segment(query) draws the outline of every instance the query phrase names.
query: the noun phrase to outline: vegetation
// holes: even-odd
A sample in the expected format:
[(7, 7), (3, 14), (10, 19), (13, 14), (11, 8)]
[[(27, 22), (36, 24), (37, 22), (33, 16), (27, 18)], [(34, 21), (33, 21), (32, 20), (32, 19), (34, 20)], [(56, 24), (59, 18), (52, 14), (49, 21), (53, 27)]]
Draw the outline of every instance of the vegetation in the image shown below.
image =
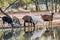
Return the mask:
[[(45, 10), (51, 10), (49, 9), (54, 10), (55, 10), (56, 13), (57, 9), (60, 10), (60, 8), (58, 8), (60, 5), (60, 0), (17, 0), (16, 3), (15, 2), (12, 6), (12, 8), (19, 8), (20, 7), (26, 9), (26, 10), (29, 9), (29, 5), (32, 4), (31, 6), (33, 6), (34, 4), (35, 8), (33, 8), (37, 11), (38, 11), (42, 10), (39, 8), (44, 5), (43, 4), (44, 4), (46, 8)], [(14, 2), (16, 0), (0, 0), (0, 7), (3, 8), (1, 7), (6, 7), (10, 4)], [(38, 5), (42, 4), (41, 6)], [(50, 8), (50, 6), (51, 6), (51, 7)], [(44, 8), (43, 7), (43, 9), (44, 9)]]

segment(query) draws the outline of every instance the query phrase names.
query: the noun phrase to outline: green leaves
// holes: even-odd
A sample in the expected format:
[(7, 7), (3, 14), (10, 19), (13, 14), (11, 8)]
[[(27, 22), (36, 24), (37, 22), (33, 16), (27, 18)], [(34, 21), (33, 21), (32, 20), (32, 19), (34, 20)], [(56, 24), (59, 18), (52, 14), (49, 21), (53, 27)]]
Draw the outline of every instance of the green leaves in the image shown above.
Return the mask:
[(24, 0), (22, 1), (26, 4), (32, 2), (31, 0)]
[(15, 0), (0, 0), (0, 7), (8, 6), (8, 5), (14, 1)]
[(2, 2), (5, 0), (0, 0), (0, 7), (2, 7), (4, 3)]

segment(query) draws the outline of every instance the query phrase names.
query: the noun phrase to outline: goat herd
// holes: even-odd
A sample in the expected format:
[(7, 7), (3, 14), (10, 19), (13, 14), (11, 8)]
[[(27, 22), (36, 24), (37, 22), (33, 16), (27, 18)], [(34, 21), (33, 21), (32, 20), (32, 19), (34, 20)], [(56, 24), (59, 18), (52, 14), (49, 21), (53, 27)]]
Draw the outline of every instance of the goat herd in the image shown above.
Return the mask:
[[(33, 15), (26, 15), (21, 19), (24, 20), (24, 32), (26, 32), (26, 23), (29, 23), (27, 24), (31, 23), (31, 27), (32, 25), (34, 28), (32, 32), (34, 32), (35, 31), (35, 25), (39, 22), (43, 25), (41, 26), (45, 28), (44, 21), (49, 21), (49, 26), (51, 23), (51, 28), (52, 26), (52, 22), (54, 13), (51, 13), (51, 15), (41, 15), (40, 17)], [(17, 23), (21, 25), (20, 22), (20, 20), (16, 17), (15, 16), (12, 18), (7, 14), (0, 8), (1, 13), (5, 15), (6, 16), (0, 17), (1, 19), (2, 17), (3, 24), (4, 26), (5, 22), (6, 22), (11, 25), (12, 29), (12, 33), (14, 31), (13, 28), (14, 28), (14, 24), (12, 23)]]

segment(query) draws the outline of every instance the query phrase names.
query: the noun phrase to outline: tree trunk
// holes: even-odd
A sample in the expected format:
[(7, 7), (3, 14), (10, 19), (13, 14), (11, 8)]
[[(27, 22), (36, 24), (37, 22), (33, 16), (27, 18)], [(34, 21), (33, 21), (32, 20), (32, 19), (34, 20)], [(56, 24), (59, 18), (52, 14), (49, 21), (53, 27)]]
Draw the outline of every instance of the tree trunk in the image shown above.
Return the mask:
[(46, 0), (46, 8), (48, 11), (48, 0)]
[(56, 0), (55, 5), (55, 12), (57, 12), (57, 0)]
[[(60, 0), (59, 1), (59, 7), (60, 5)], [(59, 14), (60, 12), (60, 7), (59, 9)]]
[(27, 10), (27, 3), (26, 6), (25, 10)]
[(10, 6), (14, 5), (14, 3), (18, 0), (16, 0), (8, 6), (4, 11), (6, 11)]
[(57, 12), (57, 4), (55, 4), (55, 12)]
[(52, 13), (53, 11), (53, 0), (52, 1)]
[(39, 1), (37, 0), (35, 0), (35, 3), (36, 11), (39, 11)]
[[(60, 12), (60, 8), (59, 9), (59, 14)], [(60, 6), (60, 2), (59, 5)]]

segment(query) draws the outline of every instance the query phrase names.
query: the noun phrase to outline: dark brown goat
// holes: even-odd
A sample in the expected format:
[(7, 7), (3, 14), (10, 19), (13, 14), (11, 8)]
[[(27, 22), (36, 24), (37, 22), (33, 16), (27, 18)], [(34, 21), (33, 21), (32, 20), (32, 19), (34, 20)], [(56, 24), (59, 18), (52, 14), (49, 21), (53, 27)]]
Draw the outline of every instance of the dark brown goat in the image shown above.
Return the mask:
[(24, 20), (24, 32), (26, 27), (25, 23), (31, 23), (31, 26), (33, 24), (34, 25), (34, 29), (33, 32), (35, 29), (35, 23), (33, 23), (33, 20), (31, 16), (26, 15), (26, 17), (25, 15), (22, 19)]
[(3, 21), (3, 24), (5, 24), (5, 22), (6, 22), (11, 25), (12, 29), (12, 33), (13, 31), (13, 22), (11, 17), (7, 14), (0, 8), (0, 10), (2, 13), (3, 14), (6, 16), (1, 17)]

